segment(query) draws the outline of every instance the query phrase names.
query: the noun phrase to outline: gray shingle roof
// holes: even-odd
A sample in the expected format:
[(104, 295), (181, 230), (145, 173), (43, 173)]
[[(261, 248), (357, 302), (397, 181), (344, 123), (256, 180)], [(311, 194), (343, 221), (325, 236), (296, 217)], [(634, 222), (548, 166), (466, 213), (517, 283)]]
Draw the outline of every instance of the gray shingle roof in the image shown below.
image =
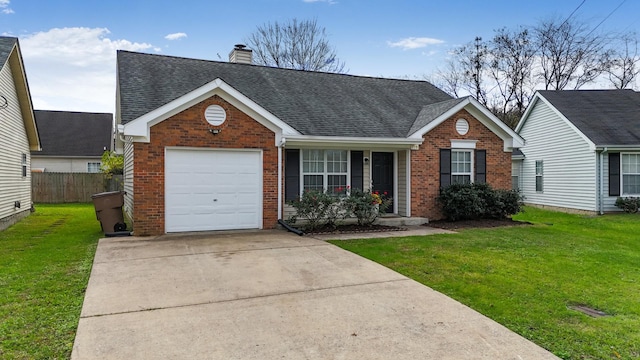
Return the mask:
[(461, 98), (451, 99), (436, 103), (428, 105), (423, 106), (414, 123), (409, 132), (410, 134), (418, 130), (427, 125), (453, 107), (461, 102), (467, 98), (465, 97)]
[(0, 36), (0, 67), (4, 65), (5, 64), (14, 45), (17, 41), (17, 38)]
[[(425, 81), (399, 80), (284, 69), (252, 65), (190, 59), (185, 58), (118, 51), (118, 76), (120, 96), (121, 122), (125, 124), (218, 78), (245, 95), (304, 135), (363, 137), (406, 137), (425, 106), (453, 99), (449, 95)], [(422, 122), (429, 120), (424, 115)]]
[(640, 93), (630, 90), (566, 90), (562, 91), (539, 91), (540, 95), (546, 99), (596, 145), (640, 145)]
[(105, 149), (111, 149), (112, 124), (113, 116), (109, 113), (96, 113), (56, 111), (34, 110), (37, 125), (40, 136), (42, 151), (33, 153), (33, 155), (40, 156), (101, 156)]

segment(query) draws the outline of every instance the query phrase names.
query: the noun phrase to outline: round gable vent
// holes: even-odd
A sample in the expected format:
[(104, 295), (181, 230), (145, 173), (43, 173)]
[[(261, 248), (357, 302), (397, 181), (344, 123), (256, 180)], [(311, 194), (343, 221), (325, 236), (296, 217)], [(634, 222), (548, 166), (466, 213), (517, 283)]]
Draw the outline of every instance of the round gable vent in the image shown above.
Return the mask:
[(205, 118), (208, 122), (210, 124), (214, 126), (219, 126), (223, 124), (226, 119), (226, 112), (221, 106), (217, 105), (209, 105), (205, 110)]
[(456, 122), (456, 132), (457, 130), (458, 134), (463, 135), (467, 134), (469, 130), (469, 123), (464, 119), (458, 119)]

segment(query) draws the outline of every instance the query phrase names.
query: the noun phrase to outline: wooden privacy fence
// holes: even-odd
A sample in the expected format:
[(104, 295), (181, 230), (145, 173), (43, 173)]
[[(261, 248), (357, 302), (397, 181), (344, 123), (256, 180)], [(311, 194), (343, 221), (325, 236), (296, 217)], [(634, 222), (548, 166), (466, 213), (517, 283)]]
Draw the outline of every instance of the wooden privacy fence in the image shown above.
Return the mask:
[(31, 173), (32, 181), (32, 201), (35, 203), (61, 203), (84, 202), (92, 202), (91, 195), (107, 191), (117, 191), (123, 189), (122, 180), (122, 175), (116, 175), (109, 179), (102, 173), (55, 173), (44, 172), (42, 173)]

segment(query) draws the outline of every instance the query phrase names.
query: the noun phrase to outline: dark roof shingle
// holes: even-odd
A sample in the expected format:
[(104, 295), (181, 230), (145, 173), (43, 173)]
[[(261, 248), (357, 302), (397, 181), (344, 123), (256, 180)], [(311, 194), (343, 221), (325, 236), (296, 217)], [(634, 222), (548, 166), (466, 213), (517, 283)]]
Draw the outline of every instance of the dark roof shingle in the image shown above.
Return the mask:
[(547, 100), (596, 145), (640, 145), (640, 93), (630, 90), (574, 90), (552, 91), (545, 90), (538, 93)]
[(118, 51), (118, 76), (120, 99), (121, 123), (125, 124), (214, 80), (219, 78), (304, 135), (362, 137), (406, 137), (424, 106), (452, 99), (449, 95), (425, 81), (389, 79), (284, 69), (252, 65), (200, 60), (122, 51)]
[(10, 53), (14, 46), (17, 41), (17, 38), (0, 36), (0, 67), (4, 66), (8, 58)]
[(109, 113), (96, 113), (78, 112), (34, 110), (35, 117), (43, 150), (32, 155), (49, 156), (101, 156), (105, 149), (111, 149), (113, 116)]

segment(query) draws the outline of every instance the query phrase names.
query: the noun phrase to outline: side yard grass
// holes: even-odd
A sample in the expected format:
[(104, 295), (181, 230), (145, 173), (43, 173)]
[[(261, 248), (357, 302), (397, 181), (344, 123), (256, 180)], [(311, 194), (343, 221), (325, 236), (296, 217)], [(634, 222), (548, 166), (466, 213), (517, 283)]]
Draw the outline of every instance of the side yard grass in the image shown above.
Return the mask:
[[(503, 228), (462, 230), (458, 234), (345, 241), (332, 241), (336, 245), (382, 264), (449, 296), (467, 305), (565, 359), (640, 359), (640, 216), (636, 214), (621, 214), (592, 217), (559, 213), (527, 207), (525, 212), (513, 217), (518, 220), (529, 221), (535, 225)], [(569, 308), (576, 305), (583, 305), (605, 312), (610, 316), (594, 318)]]
[(0, 233), (0, 359), (66, 359), (70, 357), (78, 321), (98, 239), (103, 235), (91, 204), (64, 204), (60, 205), (36, 205), (36, 212), (15, 225)]

